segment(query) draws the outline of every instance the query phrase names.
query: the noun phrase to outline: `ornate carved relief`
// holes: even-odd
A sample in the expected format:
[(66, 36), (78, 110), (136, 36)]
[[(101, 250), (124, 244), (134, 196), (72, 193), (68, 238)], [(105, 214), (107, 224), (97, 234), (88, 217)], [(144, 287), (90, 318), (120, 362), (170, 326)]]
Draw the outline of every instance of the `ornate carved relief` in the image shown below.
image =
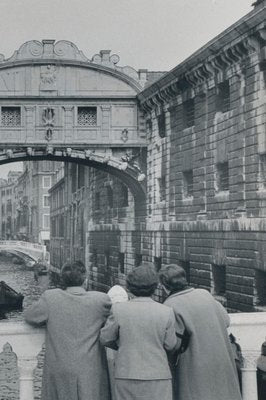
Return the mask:
[(50, 141), (52, 139), (52, 135), (53, 133), (52, 129), (54, 125), (55, 116), (55, 112), (53, 108), (49, 107), (48, 107), (43, 110), (42, 118), (45, 126), (47, 128), (46, 131), (45, 139), (48, 141)]
[(57, 78), (57, 74), (56, 76), (57, 71), (56, 67), (53, 65), (46, 65), (48, 66), (44, 66), (41, 68), (40, 79), (40, 90), (43, 91), (52, 91), (57, 90), (56, 80)]
[(10, 343), (6, 343), (3, 347), (3, 352), (0, 353), (0, 399), (16, 400), (20, 399), (19, 398), (19, 374), (17, 362), (17, 358), (16, 354), (12, 350)]

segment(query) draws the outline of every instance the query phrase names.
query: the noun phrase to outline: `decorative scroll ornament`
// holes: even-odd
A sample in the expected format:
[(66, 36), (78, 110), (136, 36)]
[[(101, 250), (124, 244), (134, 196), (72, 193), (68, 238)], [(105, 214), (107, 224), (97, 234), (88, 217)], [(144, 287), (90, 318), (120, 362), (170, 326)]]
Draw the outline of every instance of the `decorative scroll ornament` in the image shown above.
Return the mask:
[(121, 133), (121, 141), (122, 139), (124, 143), (127, 142), (128, 138), (128, 131), (127, 129), (123, 129)]
[(45, 138), (48, 142), (49, 141), (52, 139), (53, 130), (52, 132), (53, 125), (54, 127), (55, 112), (53, 108), (47, 107), (47, 108), (43, 110), (43, 114), (42, 116), (45, 127), (47, 128)]

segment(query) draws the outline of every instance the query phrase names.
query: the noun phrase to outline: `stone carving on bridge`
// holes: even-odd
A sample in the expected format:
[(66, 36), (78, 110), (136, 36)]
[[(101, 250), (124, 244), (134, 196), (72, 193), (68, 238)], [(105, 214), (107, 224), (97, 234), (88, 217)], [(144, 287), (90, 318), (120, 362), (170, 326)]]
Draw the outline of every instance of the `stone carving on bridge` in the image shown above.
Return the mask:
[[(38, 59), (47, 63), (50, 59), (56, 64), (56, 60), (78, 61), (90, 65), (97, 65), (113, 69), (129, 76), (143, 86), (145, 84), (147, 77), (145, 72), (143, 75), (143, 70), (138, 72), (133, 68), (129, 66), (118, 66), (120, 59), (117, 54), (111, 54), (111, 50), (101, 50), (99, 54), (95, 54), (91, 59), (87, 58), (81, 50), (73, 43), (69, 41), (63, 40), (56, 42), (51, 39), (40, 42), (35, 40), (29, 41), (21, 45), (21, 47), (17, 50), (14, 53), (10, 58), (6, 59), (4, 55), (0, 54), (0, 63), (10, 62), (15, 63), (16, 61)], [(55, 86), (56, 78), (52, 72), (51, 74), (52, 66), (50, 66), (50, 71), (47, 70), (49, 66), (44, 66), (45, 70), (42, 72), (41, 79), (42, 90), (56, 90)]]
[(53, 108), (49, 107), (48, 107), (43, 110), (42, 118), (46, 129), (46, 133), (45, 138), (48, 142), (49, 141), (52, 139), (52, 135), (53, 133), (52, 129), (54, 125), (55, 117), (55, 111)]
[(16, 400), (20, 399), (19, 398), (19, 374), (17, 362), (17, 358), (16, 354), (12, 351), (12, 347), (8, 342), (3, 346), (3, 350), (0, 354), (0, 399)]
[(48, 66), (44, 66), (41, 68), (40, 81), (40, 90), (43, 91), (53, 91), (57, 90), (56, 79), (57, 78), (56, 73), (56, 66), (52, 65), (46, 65)]
[(129, 166), (133, 167), (138, 173), (138, 177), (137, 178), (139, 182), (143, 182), (145, 180), (146, 176), (143, 172), (140, 165), (141, 159), (141, 148), (140, 151), (137, 153), (133, 153), (131, 154), (127, 152), (121, 158), (121, 159), (123, 162), (121, 166), (122, 171), (123, 170), (126, 170), (128, 167)]

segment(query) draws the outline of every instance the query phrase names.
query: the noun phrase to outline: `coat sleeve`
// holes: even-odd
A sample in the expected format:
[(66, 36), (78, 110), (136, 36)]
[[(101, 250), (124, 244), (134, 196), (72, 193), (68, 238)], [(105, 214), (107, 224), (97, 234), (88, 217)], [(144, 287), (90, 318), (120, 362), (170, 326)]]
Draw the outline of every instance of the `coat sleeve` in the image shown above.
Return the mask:
[(180, 347), (181, 343), (181, 341), (176, 335), (175, 322), (175, 318), (173, 310), (171, 309), (166, 329), (164, 341), (164, 347), (166, 351), (171, 352), (176, 350)]
[(100, 340), (101, 344), (105, 346), (113, 349), (116, 350), (118, 349), (117, 342), (117, 341), (119, 337), (119, 326), (117, 322), (113, 313), (112, 311), (106, 322), (105, 326), (101, 329), (100, 334)]
[(222, 319), (226, 328), (228, 328), (230, 325), (230, 318), (227, 312), (223, 306), (219, 302), (215, 300), (216, 307), (220, 318)]
[(40, 326), (45, 324), (48, 320), (48, 307), (47, 302), (45, 298), (45, 294), (43, 294), (38, 301), (33, 304), (25, 311), (24, 315), (26, 322), (32, 325)]

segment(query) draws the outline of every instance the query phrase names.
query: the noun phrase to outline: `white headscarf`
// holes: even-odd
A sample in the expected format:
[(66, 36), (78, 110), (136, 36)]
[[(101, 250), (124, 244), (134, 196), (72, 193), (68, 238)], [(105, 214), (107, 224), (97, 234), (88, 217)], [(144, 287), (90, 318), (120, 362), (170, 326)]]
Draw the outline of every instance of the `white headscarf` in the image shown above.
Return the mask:
[(111, 299), (112, 303), (123, 302), (128, 301), (128, 295), (126, 291), (122, 286), (118, 285), (114, 285), (107, 293)]

